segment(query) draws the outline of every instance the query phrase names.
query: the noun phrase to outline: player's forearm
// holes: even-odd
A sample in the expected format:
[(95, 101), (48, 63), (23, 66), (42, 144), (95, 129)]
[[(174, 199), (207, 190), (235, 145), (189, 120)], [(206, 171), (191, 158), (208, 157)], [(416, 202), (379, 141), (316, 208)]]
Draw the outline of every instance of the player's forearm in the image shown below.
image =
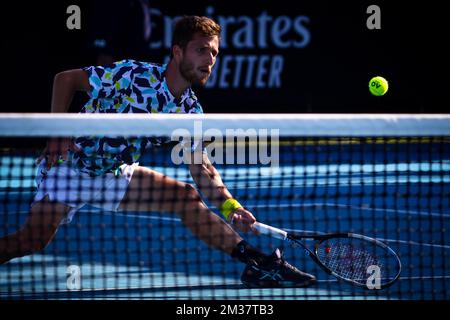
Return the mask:
[(222, 205), (224, 201), (232, 197), (231, 193), (228, 190), (224, 184), (218, 171), (210, 164), (204, 164), (200, 165), (191, 165), (191, 174), (196, 184), (202, 193), (218, 208)]
[(51, 113), (63, 113), (67, 112), (72, 101), (74, 95), (76, 91), (85, 91), (89, 90), (89, 82), (87, 74), (83, 70), (79, 69), (75, 69), (62, 72), (57, 74), (54, 79), (53, 86), (51, 109)]

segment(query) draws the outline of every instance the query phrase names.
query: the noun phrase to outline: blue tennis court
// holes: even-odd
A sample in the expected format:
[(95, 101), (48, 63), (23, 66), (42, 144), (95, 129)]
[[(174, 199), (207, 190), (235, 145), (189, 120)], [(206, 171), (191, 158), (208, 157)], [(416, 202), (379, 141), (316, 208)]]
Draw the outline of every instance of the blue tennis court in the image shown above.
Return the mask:
[[(310, 288), (248, 289), (241, 284), (240, 278), (244, 265), (218, 251), (209, 249), (205, 244), (192, 236), (175, 214), (119, 212), (103, 212), (87, 206), (77, 214), (71, 224), (61, 227), (53, 242), (41, 253), (13, 260), (0, 267), (0, 299), (276, 299), (448, 299), (450, 284), (450, 247), (448, 232), (450, 226), (450, 141), (441, 138), (434, 140), (394, 140), (372, 141), (354, 140), (337, 143), (308, 139), (280, 146), (280, 166), (276, 168), (254, 165), (216, 165), (229, 189), (260, 221), (287, 229), (328, 232), (349, 231), (362, 234), (382, 240), (399, 254), (403, 268), (399, 281), (389, 288), (382, 290), (365, 290), (341, 283), (324, 272), (301, 251), (284, 246), (287, 261), (303, 270), (316, 275), (318, 284)], [(1, 235), (14, 231), (25, 219), (33, 193), (33, 166), (21, 171), (10, 165), (19, 162), (32, 164), (34, 160), (30, 155), (18, 159), (3, 153), (1, 157), (0, 205)], [(181, 180), (191, 182), (187, 166), (171, 166), (167, 148), (155, 148), (143, 157), (141, 164)], [(280, 241), (262, 236), (246, 235), (246, 239), (267, 253), (284, 244)]]

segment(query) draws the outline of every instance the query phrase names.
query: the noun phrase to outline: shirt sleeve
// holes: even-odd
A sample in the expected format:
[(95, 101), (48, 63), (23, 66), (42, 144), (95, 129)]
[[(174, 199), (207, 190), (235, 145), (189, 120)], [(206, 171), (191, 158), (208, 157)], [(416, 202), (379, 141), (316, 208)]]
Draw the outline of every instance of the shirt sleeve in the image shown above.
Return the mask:
[(195, 101), (191, 106), (189, 109), (189, 113), (202, 114), (203, 114), (203, 109), (202, 107), (198, 101)]
[(90, 89), (88, 92), (89, 96), (94, 99), (105, 98), (112, 98), (125, 91), (128, 89), (131, 83), (131, 78), (133, 67), (133, 62), (129, 60), (123, 60), (107, 66), (89, 66), (82, 69), (87, 72), (89, 79)]

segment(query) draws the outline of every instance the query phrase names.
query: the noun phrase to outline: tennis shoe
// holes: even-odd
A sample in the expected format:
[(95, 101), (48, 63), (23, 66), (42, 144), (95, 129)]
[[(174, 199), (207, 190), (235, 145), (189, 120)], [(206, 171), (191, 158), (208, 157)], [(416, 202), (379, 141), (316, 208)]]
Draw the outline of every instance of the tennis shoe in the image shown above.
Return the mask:
[(266, 262), (261, 264), (256, 263), (254, 260), (246, 266), (242, 275), (241, 280), (245, 286), (255, 288), (261, 288), (268, 287), (272, 288), (277, 287), (306, 287), (316, 283), (316, 278), (312, 275), (301, 271), (284, 260), (282, 251), (276, 249)]

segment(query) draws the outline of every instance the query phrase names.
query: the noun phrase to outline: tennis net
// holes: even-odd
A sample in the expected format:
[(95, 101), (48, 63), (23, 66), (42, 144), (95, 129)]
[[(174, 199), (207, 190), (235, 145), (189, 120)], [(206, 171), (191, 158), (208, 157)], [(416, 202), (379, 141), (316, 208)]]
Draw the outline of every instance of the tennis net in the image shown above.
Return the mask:
[[(438, 300), (448, 299), (450, 284), (449, 266), (450, 192), (450, 115), (299, 115), (293, 114), (209, 115), (4, 114), (0, 118), (0, 238), (0, 293), (0, 299), (422, 299)], [(216, 186), (200, 173), (204, 157), (208, 158), (232, 196), (236, 199), (261, 222), (290, 231), (330, 233), (351, 232), (380, 240), (397, 253), (402, 265), (401, 277), (389, 288), (377, 290), (352, 286), (325, 272), (303, 251), (274, 238), (239, 232), (246, 241), (266, 254), (282, 247), (287, 262), (317, 277), (317, 284), (304, 288), (248, 288), (239, 280), (246, 265), (227, 254), (231, 236), (218, 232), (217, 220), (208, 218), (212, 213), (223, 220)], [(54, 151), (36, 163), (49, 142)], [(45, 167), (52, 158), (56, 162), (51, 169)], [(68, 159), (59, 158), (69, 147)]]

